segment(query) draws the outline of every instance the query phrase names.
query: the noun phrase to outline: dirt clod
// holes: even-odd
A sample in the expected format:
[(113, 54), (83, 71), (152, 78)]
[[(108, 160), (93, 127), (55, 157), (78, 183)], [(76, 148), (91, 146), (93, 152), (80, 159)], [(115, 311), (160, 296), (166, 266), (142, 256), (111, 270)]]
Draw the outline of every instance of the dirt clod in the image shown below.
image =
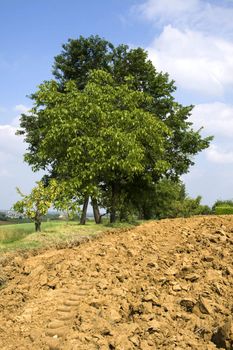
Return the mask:
[(233, 287), (233, 216), (210, 216), (149, 222), (135, 228), (103, 234), (92, 240), (85, 240), (77, 246), (49, 249), (41, 253), (8, 254), (0, 258), (1, 275), (0, 280), (0, 349), (9, 350), (21, 349), (28, 350), (150, 350), (157, 349), (196, 350), (233, 349), (232, 299)]

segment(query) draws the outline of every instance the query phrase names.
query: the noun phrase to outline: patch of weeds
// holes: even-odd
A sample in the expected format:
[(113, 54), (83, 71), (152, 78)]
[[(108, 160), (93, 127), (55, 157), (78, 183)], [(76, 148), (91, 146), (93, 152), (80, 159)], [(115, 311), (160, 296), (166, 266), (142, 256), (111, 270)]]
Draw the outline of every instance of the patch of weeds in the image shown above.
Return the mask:
[(41, 248), (42, 246), (42, 244), (40, 242), (36, 241), (15, 241), (11, 243), (10, 243), (0, 246), (0, 252), (3, 253), (8, 252), (14, 250), (24, 250)]
[(10, 233), (12, 234), (8, 237), (10, 238), (6, 238), (2, 240), (1, 239), (1, 243), (6, 244), (11, 244), (17, 241), (19, 241), (28, 235), (26, 234), (20, 233), (20, 234), (15, 232), (14, 234)]
[(139, 225), (139, 223), (135, 221), (135, 222), (133, 221), (131, 222), (121, 222), (109, 223), (105, 224), (106, 227), (117, 228), (128, 228), (133, 227)]
[(4, 288), (5, 288), (7, 280), (6, 282), (6, 279), (4, 277), (0, 277), (0, 290)]

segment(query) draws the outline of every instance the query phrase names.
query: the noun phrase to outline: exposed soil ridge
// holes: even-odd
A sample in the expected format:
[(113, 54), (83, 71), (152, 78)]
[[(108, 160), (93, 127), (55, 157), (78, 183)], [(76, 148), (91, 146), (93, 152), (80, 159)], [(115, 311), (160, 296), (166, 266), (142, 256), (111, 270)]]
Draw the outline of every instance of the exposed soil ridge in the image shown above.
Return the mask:
[(233, 216), (210, 216), (149, 222), (129, 230), (105, 233), (94, 239), (86, 241), (76, 247), (61, 249), (50, 249), (35, 256), (17, 256), (0, 260), (0, 349), (5, 350), (49, 350), (109, 350), (198, 349), (209, 350), (218, 348), (233, 350), (233, 325), (232, 321), (233, 303)]

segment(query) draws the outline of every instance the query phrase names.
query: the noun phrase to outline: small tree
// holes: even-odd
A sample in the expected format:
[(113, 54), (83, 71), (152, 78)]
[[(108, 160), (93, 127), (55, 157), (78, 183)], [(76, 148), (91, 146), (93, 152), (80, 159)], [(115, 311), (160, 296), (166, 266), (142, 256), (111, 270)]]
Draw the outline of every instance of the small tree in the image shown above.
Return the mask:
[(42, 217), (47, 214), (48, 210), (51, 206), (57, 194), (57, 183), (55, 180), (51, 180), (49, 186), (45, 187), (43, 181), (38, 181), (36, 186), (34, 187), (29, 195), (25, 195), (21, 192), (19, 188), (16, 189), (19, 194), (21, 195), (22, 199), (16, 202), (13, 207), (14, 210), (25, 215), (27, 217), (31, 219), (35, 222), (35, 231), (40, 233), (41, 227)]

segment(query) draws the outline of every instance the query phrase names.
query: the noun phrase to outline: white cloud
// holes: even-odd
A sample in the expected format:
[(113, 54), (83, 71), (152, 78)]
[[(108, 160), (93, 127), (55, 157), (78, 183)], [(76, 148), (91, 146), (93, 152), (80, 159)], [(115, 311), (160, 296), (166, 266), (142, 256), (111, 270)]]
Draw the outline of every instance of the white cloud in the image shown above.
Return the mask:
[(14, 135), (17, 129), (17, 128), (11, 125), (0, 125), (0, 147), (1, 153), (5, 154), (5, 156), (13, 156), (11, 155), (17, 156), (23, 152), (25, 151), (25, 145), (23, 141), (22, 137)]
[(221, 149), (219, 146), (212, 144), (206, 151), (207, 159), (212, 162), (214, 163), (223, 164), (233, 164), (233, 151), (229, 150), (228, 151), (226, 150)]
[[(169, 73), (170, 78), (174, 79), (180, 95), (184, 93), (183, 100), (188, 96), (190, 101), (194, 95), (196, 101), (217, 101), (213, 103), (201, 103), (196, 106), (190, 119), (194, 124), (195, 130), (204, 127), (203, 135), (215, 135), (210, 147), (195, 157), (195, 166), (190, 169), (190, 173), (183, 177), (189, 193), (193, 196), (202, 195), (206, 203), (212, 203), (219, 198), (229, 198), (229, 190), (233, 185), (232, 175), (233, 169), (233, 105), (231, 99), (233, 84), (233, 4), (232, 0), (145, 0), (142, 4), (134, 6), (132, 14), (139, 19), (149, 23), (154, 31), (154, 39), (147, 46), (148, 53), (157, 70)], [(218, 101), (231, 101), (227, 104)], [(219, 181), (220, 177), (224, 181)]]
[(230, 138), (229, 140), (232, 144), (232, 150), (233, 148), (233, 143), (232, 139), (233, 131), (233, 105), (226, 104), (218, 102), (213, 103), (201, 104), (195, 106), (190, 120), (194, 123), (195, 127), (199, 128), (203, 126), (207, 134), (212, 134), (218, 137)]
[(226, 36), (233, 37), (233, 24), (232, 20), (233, 14), (233, 8), (231, 4), (223, 0), (217, 4), (212, 1), (200, 0), (147, 0), (142, 4), (134, 7), (134, 11), (145, 19), (153, 22), (157, 26), (165, 25), (173, 23), (174, 26), (181, 29), (185, 29), (189, 28), (207, 33), (214, 33), (226, 37)]
[(207, 95), (222, 96), (227, 88), (233, 86), (233, 43), (213, 36), (207, 36), (202, 33), (189, 30), (182, 31), (170, 25), (165, 27), (160, 36), (155, 39), (148, 48), (149, 56), (152, 61), (158, 70), (167, 71), (179, 87), (189, 90), (193, 90)]
[(195, 130), (197, 128), (204, 127), (205, 134), (214, 136), (214, 141), (211, 145), (205, 152), (207, 160), (213, 163), (222, 164), (233, 164), (233, 142), (232, 138), (233, 132), (233, 105), (226, 104), (218, 102), (212, 103), (200, 104), (194, 107), (194, 109), (191, 118), (190, 118), (194, 125)]
[[(21, 188), (23, 193), (28, 193), (32, 190), (30, 189), (35, 185), (35, 181), (39, 180), (43, 174), (42, 172), (37, 173), (33, 173), (30, 168), (23, 160), (23, 155), (26, 150), (26, 145), (23, 141), (23, 137), (14, 135), (17, 129), (17, 127), (12, 120), (12, 122), (8, 124), (0, 125), (0, 179), (1, 177), (0, 186), (0, 208), (5, 209), (10, 208), (14, 202), (19, 199), (15, 189), (17, 186)], [(25, 112), (29, 109), (23, 108), (23, 105), (21, 105), (13, 109), (17, 112)]]
[(233, 20), (233, 4), (225, 0), (217, 2), (202, 0), (148, 0), (143, 3), (133, 7), (133, 13), (137, 14), (145, 20), (151, 22), (155, 25), (155, 39), (147, 48), (150, 57), (157, 69), (168, 72), (175, 81), (179, 88), (183, 88), (187, 90), (192, 91), (211, 96), (223, 96), (226, 90), (233, 87)]
[(16, 105), (13, 109), (15, 111), (21, 113), (17, 115), (13, 120), (11, 124), (16, 127), (19, 127), (21, 114), (26, 114), (30, 109), (31, 108), (22, 104), (18, 104), (20, 105)]
[(160, 19), (161, 22), (166, 22), (188, 13), (192, 13), (198, 9), (199, 5), (199, 0), (191, 0), (187, 1), (181, 0), (149, 0), (138, 6), (136, 6), (136, 10), (143, 15), (146, 19), (154, 21)]
[(17, 170), (14, 175), (11, 170), (15, 163), (16, 165), (20, 159), (23, 163), (23, 155), (26, 150), (26, 145), (23, 141), (23, 137), (16, 135), (17, 127), (14, 123), (15, 117), (12, 122), (13, 123), (8, 124), (0, 125), (0, 167), (1, 171), (0, 176), (14, 176), (17, 174)]
[(31, 107), (26, 106), (22, 104), (18, 104), (20, 105), (16, 105), (14, 108), (14, 110), (20, 113), (27, 113), (30, 108)]

